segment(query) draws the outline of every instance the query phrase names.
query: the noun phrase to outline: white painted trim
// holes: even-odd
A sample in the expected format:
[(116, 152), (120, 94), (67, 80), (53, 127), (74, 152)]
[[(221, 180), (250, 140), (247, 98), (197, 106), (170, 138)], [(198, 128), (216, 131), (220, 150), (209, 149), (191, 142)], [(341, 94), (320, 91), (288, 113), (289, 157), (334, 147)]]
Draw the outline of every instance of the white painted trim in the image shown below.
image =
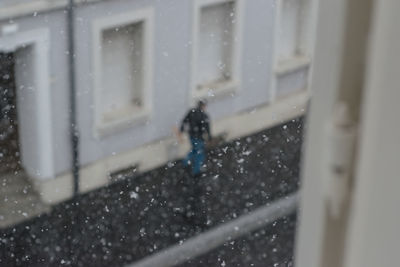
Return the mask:
[(239, 82), (235, 80), (231, 80), (227, 81), (223, 81), (225, 82), (206, 84), (202, 85), (200, 90), (196, 88), (192, 93), (193, 93), (193, 99), (199, 100), (197, 99), (211, 98), (213, 99), (223, 97), (227, 95), (230, 95), (234, 94), (239, 86)]
[(311, 66), (311, 61), (309, 57), (301, 56), (297, 56), (299, 57), (294, 57), (288, 60), (282, 61), (277, 64), (274, 70), (275, 75), (278, 76), (289, 74), (303, 68), (307, 68)]
[[(172, 136), (146, 144), (123, 153), (119, 153), (81, 167), (80, 184), (80, 189), (82, 193), (106, 185), (111, 182), (109, 178), (109, 174), (136, 165), (140, 166), (138, 172), (143, 172), (161, 166), (169, 161), (181, 158), (186, 154), (190, 147), (189, 140), (185, 139), (184, 145), (179, 145), (176, 139)], [(305, 91), (297, 92), (279, 100), (272, 105), (264, 105), (256, 108), (252, 111), (248, 111), (232, 115), (216, 121), (213, 121), (212, 134), (217, 135), (223, 133), (227, 133), (227, 140), (233, 140), (274, 126), (304, 114), (308, 100), (308, 95)], [(35, 187), (44, 202), (53, 204), (72, 197), (73, 187), (72, 173), (65, 173), (46, 181), (36, 181)]]
[(30, 15), (36, 12), (44, 12), (65, 7), (67, 4), (67, 0), (54, 0), (50, 1), (46, 0), (38, 0), (28, 3), (23, 3), (11, 4), (1, 7), (0, 8), (0, 20), (6, 20), (6, 19), (18, 17)]
[[(276, 69), (276, 62), (278, 62), (278, 56), (277, 49), (279, 44), (279, 40), (278, 35), (280, 27), (282, 4), (281, 0), (275, 0), (274, 11), (274, 23), (273, 40), (272, 57), (271, 68), (272, 70)], [(272, 103), (276, 100), (277, 92), (277, 78), (273, 75), (271, 76), (270, 93), (269, 102)]]
[[(272, 103), (277, 100), (277, 89), (279, 76), (289, 74), (301, 68), (308, 67), (310, 70), (312, 60), (311, 62), (310, 50), (306, 52), (304, 50), (303, 37), (297, 36), (296, 41), (296, 50), (302, 53), (294, 54), (291, 58), (283, 60), (279, 57), (279, 33), (281, 29), (282, 11), (282, 0), (275, 0), (274, 34), (272, 63), (272, 69), (274, 70), (274, 74), (271, 78), (270, 97), (270, 102)], [(308, 35), (315, 34), (312, 27), (315, 19), (315, 17), (310, 15), (311, 16), (307, 19), (311, 21), (299, 21), (298, 30), (297, 28), (298, 34), (306, 34)], [(314, 2), (319, 0), (299, 0), (301, 2), (299, 8), (302, 9), (309, 7), (310, 8), (309, 13), (315, 15), (315, 4)], [(305, 25), (309, 25), (311, 29), (305, 30)], [(307, 81), (309, 83), (310, 72), (309, 70)], [(314, 48), (310, 45), (309, 50)], [(307, 3), (303, 2), (307, 1)]]
[(0, 51), (12, 52), (23, 46), (33, 45), (35, 62), (35, 69), (37, 72), (35, 75), (37, 87), (36, 102), (37, 100), (37, 108), (38, 128), (42, 130), (39, 136), (38, 145), (43, 153), (38, 154), (40, 164), (40, 168), (39, 172), (35, 172), (35, 178), (45, 179), (54, 177), (54, 161), (52, 127), (52, 115), (50, 85), (50, 56), (49, 52), (50, 46), (50, 34), (48, 28), (44, 28), (23, 32), (18, 32), (14, 34), (0, 37)]
[[(35, 13), (51, 12), (52, 11), (66, 8), (69, 0), (32, 0), (31, 2), (25, 3), (10, 3), (4, 6), (0, 6), (0, 20), (4, 20), (14, 18), (31, 15)], [(111, 1), (109, 0), (74, 0), (75, 5), (80, 5), (100, 2), (105, 1)]]
[[(243, 38), (244, 8), (245, 0), (195, 0), (193, 3), (193, 14), (192, 37), (192, 47), (190, 85), (189, 103), (193, 104), (193, 103), (200, 98), (206, 98), (213, 99), (234, 94), (239, 92), (241, 88), (241, 57)], [(199, 34), (200, 16), (201, 8), (208, 6), (217, 5), (223, 3), (228, 3), (230, 2), (234, 3), (236, 8), (236, 15), (237, 22), (234, 26), (234, 35), (233, 45), (232, 75), (231, 80), (217, 85), (213, 85), (216, 89), (210, 92), (211, 91), (205, 89), (198, 92), (197, 87), (196, 80), (198, 60), (198, 54), (199, 42), (198, 38)], [(206, 89), (208, 85), (203, 85)]]
[[(309, 34), (312, 34), (312, 23), (314, 12), (313, 8), (315, 7), (314, 0), (297, 0), (299, 3), (298, 10), (298, 23), (296, 28), (295, 49), (294, 53), (292, 56), (293, 58), (302, 57), (309, 57), (312, 42), (307, 41), (305, 40), (307, 36), (310, 38)], [(280, 59), (277, 47), (279, 46), (279, 34), (281, 30), (282, 14), (283, 3), (281, 2), (286, 0), (276, 0), (276, 11), (274, 32), (275, 46), (275, 65), (279, 64), (280, 61), (286, 61), (286, 59)]]
[(217, 227), (187, 240), (181, 244), (176, 244), (161, 251), (127, 266), (130, 267), (151, 267), (158, 266), (169, 267), (178, 265), (184, 263), (208, 252), (222, 245), (226, 242), (230, 242), (242, 236), (262, 228), (283, 217), (294, 213), (297, 207), (298, 199), (298, 193), (294, 193), (275, 201), (270, 204), (255, 210), (236, 219), (232, 220)]
[[(154, 29), (154, 8), (145, 8), (126, 13), (109, 16), (94, 20), (92, 23), (92, 28), (93, 66), (93, 84), (94, 106), (94, 116), (93, 133), (96, 138), (114, 133), (130, 127), (138, 123), (149, 120), (151, 118), (153, 107), (152, 95), (153, 85), (153, 63), (154, 43), (153, 39)], [(143, 67), (143, 107), (132, 113), (131, 115), (115, 121), (105, 123), (101, 120), (102, 115), (100, 107), (101, 101), (101, 95), (100, 95), (102, 84), (101, 78), (102, 74), (101, 53), (101, 35), (102, 31), (110, 28), (132, 24), (138, 22), (143, 22), (144, 31), (144, 42), (143, 46), (144, 50)]]

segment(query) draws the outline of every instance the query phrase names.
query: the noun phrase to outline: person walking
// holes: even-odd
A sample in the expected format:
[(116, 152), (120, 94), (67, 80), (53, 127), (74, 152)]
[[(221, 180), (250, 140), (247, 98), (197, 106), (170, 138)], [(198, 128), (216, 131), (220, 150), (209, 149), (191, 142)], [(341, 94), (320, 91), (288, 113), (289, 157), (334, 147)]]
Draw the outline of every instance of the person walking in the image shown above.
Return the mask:
[(193, 176), (200, 176), (203, 171), (203, 166), (206, 159), (205, 144), (205, 135), (209, 141), (211, 140), (210, 125), (209, 117), (206, 113), (206, 108), (207, 104), (205, 100), (200, 100), (197, 105), (197, 107), (190, 110), (186, 115), (183, 120), (181, 124), (180, 131), (180, 135), (188, 128), (190, 139), (192, 149), (191, 150), (183, 161), (184, 166), (188, 166), (191, 165), (192, 173)]
[(201, 100), (197, 103), (197, 107), (190, 110), (185, 116), (181, 124), (179, 134), (179, 138), (182, 139), (182, 133), (188, 131), (190, 138), (191, 146), (191, 150), (183, 161), (183, 165), (187, 167), (190, 166), (192, 177), (186, 177), (183, 182), (185, 190), (185, 195), (187, 195), (187, 201), (185, 209), (185, 217), (189, 222), (197, 227), (203, 228), (207, 226), (207, 218), (205, 204), (205, 199), (206, 195), (203, 187), (203, 182), (200, 178), (204, 170), (204, 165), (206, 158), (205, 143), (205, 139), (211, 140), (210, 125), (209, 116), (205, 113), (207, 103), (203, 100)]

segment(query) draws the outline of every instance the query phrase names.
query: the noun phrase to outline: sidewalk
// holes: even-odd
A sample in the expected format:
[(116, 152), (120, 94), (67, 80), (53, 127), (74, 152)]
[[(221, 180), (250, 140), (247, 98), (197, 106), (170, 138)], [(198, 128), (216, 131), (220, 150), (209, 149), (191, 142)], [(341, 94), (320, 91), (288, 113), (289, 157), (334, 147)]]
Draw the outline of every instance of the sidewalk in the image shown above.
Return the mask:
[(50, 211), (50, 207), (41, 202), (39, 197), (34, 190), (23, 172), (17, 172), (19, 173), (2, 174), (0, 178), (0, 229), (3, 229), (19, 223), (30, 218), (36, 217), (40, 214)]
[[(128, 177), (110, 186), (80, 196), (76, 199), (62, 203), (54, 207), (52, 212), (0, 232), (0, 245), (8, 249), (0, 249), (0, 266), (58, 266), (62, 265), (81, 266), (121, 266), (135, 261), (171, 245), (179, 243), (199, 233), (203, 230), (189, 224), (176, 210), (185, 205), (183, 187), (184, 179), (190, 179), (187, 173), (178, 161), (134, 177)], [(207, 193), (205, 197), (209, 228), (237, 217), (297, 190), (298, 186), (299, 164), (301, 145), (302, 119), (291, 121), (248, 137), (235, 140), (219, 147), (209, 153), (207, 174), (202, 183)], [(288, 231), (288, 237), (283, 239), (279, 246), (287, 248), (284, 257), (291, 258), (293, 231)], [(289, 229), (294, 228), (294, 218), (284, 224)], [(273, 233), (274, 227), (283, 223), (277, 223), (271, 227)]]

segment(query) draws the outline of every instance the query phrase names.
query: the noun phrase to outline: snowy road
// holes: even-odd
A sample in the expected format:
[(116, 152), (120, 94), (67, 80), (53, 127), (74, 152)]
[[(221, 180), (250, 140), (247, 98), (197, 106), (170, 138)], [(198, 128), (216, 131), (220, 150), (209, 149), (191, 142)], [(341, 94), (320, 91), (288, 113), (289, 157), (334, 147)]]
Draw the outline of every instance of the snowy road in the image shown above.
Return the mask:
[[(185, 206), (188, 195), (185, 186), (191, 179), (178, 161), (148, 172), (133, 176), (129, 175), (124, 179), (107, 187), (80, 196), (76, 199), (59, 204), (49, 213), (0, 232), (0, 266), (122, 266), (137, 261), (162, 250), (185, 241), (205, 230), (195, 227), (186, 221), (180, 213), (175, 211)], [(302, 138), (302, 119), (287, 122), (268, 130), (224, 144), (209, 153), (208, 170), (206, 177), (199, 183), (202, 189), (209, 229), (251, 212), (258, 208), (297, 191), (299, 182), (299, 166)], [(290, 215), (279, 220), (236, 241), (215, 249), (209, 253), (181, 266), (222, 266), (232, 260), (232, 266), (250, 266), (254, 259), (254, 266), (263, 266), (267, 258), (273, 262), (289, 262), (292, 256), (295, 221), (295, 215)]]

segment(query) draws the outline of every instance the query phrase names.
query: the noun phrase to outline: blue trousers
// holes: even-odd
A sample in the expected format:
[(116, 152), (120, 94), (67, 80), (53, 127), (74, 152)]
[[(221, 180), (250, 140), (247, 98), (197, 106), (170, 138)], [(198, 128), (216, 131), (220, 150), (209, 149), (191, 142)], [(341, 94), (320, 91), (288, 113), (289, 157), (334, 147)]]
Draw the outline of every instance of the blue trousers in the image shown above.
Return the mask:
[(204, 163), (205, 159), (205, 145), (203, 140), (196, 138), (191, 138), (192, 149), (188, 154), (186, 158), (184, 159), (183, 164), (186, 166), (190, 164), (191, 164), (192, 168), (192, 174), (195, 175), (201, 173), (201, 168)]

